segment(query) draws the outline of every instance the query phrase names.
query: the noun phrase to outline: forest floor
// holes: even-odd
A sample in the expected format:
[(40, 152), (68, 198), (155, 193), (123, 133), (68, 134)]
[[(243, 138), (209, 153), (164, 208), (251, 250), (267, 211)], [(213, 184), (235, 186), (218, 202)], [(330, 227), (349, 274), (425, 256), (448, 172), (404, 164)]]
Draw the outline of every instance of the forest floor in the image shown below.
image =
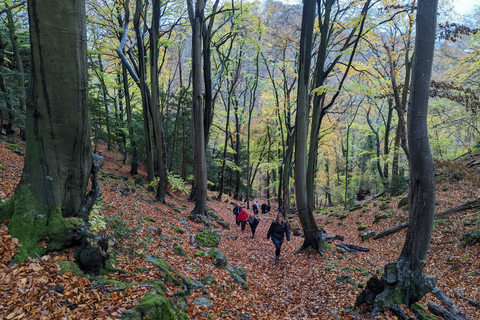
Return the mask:
[[(154, 201), (155, 194), (146, 191), (146, 187), (135, 184), (129, 173), (130, 165), (123, 165), (121, 154), (102, 150), (105, 160), (101, 175), (103, 193), (100, 212), (108, 221), (116, 221), (117, 225), (108, 224), (104, 234), (117, 231), (118, 249), (117, 267), (130, 273), (118, 272), (99, 278), (85, 278), (68, 273), (61, 275), (51, 263), (66, 260), (73, 261), (73, 251), (55, 252), (14, 265), (9, 263), (19, 243), (8, 234), (8, 223), (0, 226), (0, 319), (119, 319), (122, 312), (135, 306), (151, 287), (140, 284), (146, 280), (160, 278), (160, 273), (147, 257), (156, 256), (167, 260), (178, 272), (192, 280), (202, 281), (207, 276), (213, 276), (217, 283), (193, 290), (187, 296), (189, 319), (354, 319), (369, 318), (370, 314), (352, 309), (362, 287), (371, 275), (380, 276), (386, 263), (396, 261), (402, 249), (406, 229), (377, 240), (361, 240), (359, 234), (366, 231), (381, 232), (408, 220), (408, 212), (398, 208), (401, 197), (367, 199), (359, 210), (343, 211), (338, 207), (323, 209), (325, 213), (316, 215), (317, 224), (326, 230), (329, 236), (344, 235), (343, 242), (369, 248), (370, 252), (340, 253), (333, 242), (326, 248), (324, 257), (313, 251), (294, 252), (302, 245), (303, 238), (291, 235), (291, 241), (282, 247), (281, 264), (274, 264), (274, 246), (266, 237), (267, 229), (277, 213), (274, 203), (270, 214), (258, 215), (261, 220), (254, 239), (248, 225), (244, 233), (235, 225), (232, 210), (235, 201), (224, 196), (224, 201), (208, 201), (209, 210), (230, 223), (230, 230), (215, 226), (223, 234), (219, 248), (227, 257), (229, 266), (239, 265), (247, 270), (246, 288), (234, 282), (228, 272), (215, 266), (211, 257), (195, 255), (203, 249), (190, 242), (191, 235), (205, 229), (205, 225), (195, 223), (187, 218), (194, 206), (180, 191), (170, 192), (165, 205)], [(463, 234), (480, 225), (478, 212), (473, 209), (453, 214), (435, 223), (425, 273), (437, 276), (437, 284), (471, 320), (480, 319), (480, 310), (462, 299), (456, 299), (455, 292), (474, 300), (480, 300), (480, 244), (466, 247), (461, 244)], [(437, 202), (436, 213), (469, 201), (480, 198), (477, 169), (467, 171), (449, 166), (436, 169), (440, 175), (436, 196)], [(24, 146), (18, 141), (0, 140), (0, 200), (8, 200), (20, 180), (23, 164), (23, 157), (12, 143), (24, 150)], [(167, 281), (168, 295), (174, 299), (181, 288)], [(212, 303), (211, 307), (194, 305), (193, 300), (206, 296)], [(186, 252), (186, 257), (173, 252), (173, 243), (178, 243)], [(425, 307), (430, 300), (439, 303), (433, 294), (427, 294), (421, 302)], [(293, 229), (299, 227), (298, 217), (291, 215), (290, 220)], [(130, 286), (111, 285), (107, 279), (118, 280)], [(389, 314), (381, 314), (374, 319), (397, 319)], [(119, 222), (127, 223), (121, 231)], [(260, 205), (264, 199), (256, 199)]]

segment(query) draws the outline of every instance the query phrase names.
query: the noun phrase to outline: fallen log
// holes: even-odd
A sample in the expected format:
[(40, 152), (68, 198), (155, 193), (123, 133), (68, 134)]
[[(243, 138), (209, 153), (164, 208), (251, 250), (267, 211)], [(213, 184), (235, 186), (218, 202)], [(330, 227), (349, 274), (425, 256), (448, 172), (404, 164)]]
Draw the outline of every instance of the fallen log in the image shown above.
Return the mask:
[(359, 251), (365, 252), (369, 252), (370, 250), (371, 249), (367, 248), (351, 244), (342, 244), (342, 246), (345, 246), (352, 249)]
[(458, 318), (453, 315), (441, 306), (437, 304), (434, 302), (429, 302), (427, 305), (429, 311), (433, 314), (442, 318), (446, 320), (458, 320)]
[(440, 212), (435, 215), (435, 219), (442, 219), (446, 217), (448, 215), (458, 212), (476, 208), (480, 208), (480, 199), (476, 199), (476, 200), (469, 201), (463, 204), (450, 209), (446, 210)]
[(455, 296), (456, 298), (465, 300), (470, 304), (473, 306), (477, 307), (475, 308), (480, 308), (480, 301), (476, 301), (463, 296), (461, 294), (457, 293), (455, 293)]
[(327, 237), (326, 240), (328, 242), (332, 241), (330, 240), (335, 240), (344, 241), (344, 236), (342, 235), (334, 235), (336, 236)]
[(402, 223), (404, 224), (397, 225), (397, 226), (387, 230), (373, 237), (374, 241), (375, 240), (379, 239), (396, 232), (401, 230), (407, 227), (408, 227), (409, 224), (407, 223)]
[(371, 250), (368, 248), (366, 248), (351, 244), (347, 244), (339, 243), (335, 242), (335, 245), (340, 248), (341, 248), (346, 251), (352, 253), (356, 253), (356, 251), (368, 252)]
[(435, 287), (432, 291), (432, 292), (435, 296), (447, 309), (449, 313), (453, 315), (455, 319), (462, 320), (469, 320), (469, 318), (462, 314), (460, 309), (456, 307), (453, 303), (453, 299), (452, 301), (439, 287)]

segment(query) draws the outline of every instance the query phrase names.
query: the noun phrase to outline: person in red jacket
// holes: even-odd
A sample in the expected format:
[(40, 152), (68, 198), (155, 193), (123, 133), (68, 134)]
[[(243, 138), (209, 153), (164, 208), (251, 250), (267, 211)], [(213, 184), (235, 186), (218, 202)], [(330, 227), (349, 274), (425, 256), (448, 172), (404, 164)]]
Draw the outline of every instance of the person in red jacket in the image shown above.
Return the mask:
[(242, 208), (238, 216), (238, 220), (240, 221), (241, 226), (241, 230), (243, 231), (245, 230), (246, 222), (249, 218), (249, 216), (247, 212), (244, 208)]

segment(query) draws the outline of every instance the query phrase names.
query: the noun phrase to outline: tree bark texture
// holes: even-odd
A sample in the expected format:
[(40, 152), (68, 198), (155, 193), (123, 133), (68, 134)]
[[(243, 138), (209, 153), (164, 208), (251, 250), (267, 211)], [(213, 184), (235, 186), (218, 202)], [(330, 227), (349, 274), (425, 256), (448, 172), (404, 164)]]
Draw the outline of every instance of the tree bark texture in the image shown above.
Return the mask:
[[(87, 100), (87, 61), (85, 3), (81, 1), (66, 0), (38, 1), (28, 1), (31, 50), (31, 76), (26, 115), (26, 134), (27, 144), (22, 178), (12, 198), (0, 208), (0, 220), (11, 219), (9, 226), (10, 234), (23, 244), (15, 258), (16, 262), (22, 262), (34, 253), (41, 254), (47, 250), (60, 250), (79, 240), (83, 233), (80, 229), (83, 223), (80, 219), (63, 219), (79, 214), (86, 191), (92, 162), (90, 140), (90, 127)], [(38, 242), (48, 239), (47, 249), (39, 246)]]
[(56, 1), (28, 1), (29, 13), (32, 61), (31, 74), (31, 89), (29, 93), (27, 111), (27, 144), (24, 170), (20, 184), (36, 191), (41, 202), (47, 207), (56, 204), (60, 204), (63, 217), (76, 215), (85, 196), (91, 166), (90, 123), (87, 102), (88, 83), (87, 76), (86, 26), (85, 17), (85, 4), (81, 1), (54, 0)]
[(194, 155), (194, 170), (195, 182), (194, 180), (195, 193), (194, 197), (196, 202), (195, 207), (191, 214), (207, 214), (207, 208), (206, 204), (207, 198), (207, 176), (204, 132), (202, 86), (202, 61), (201, 57), (202, 51), (202, 34), (204, 19), (204, 10), (205, 4), (203, 0), (196, 0), (194, 11), (192, 0), (186, 0), (189, 7), (189, 12), (192, 28), (192, 79), (193, 90), (192, 97), (192, 113), (193, 129), (192, 136)]

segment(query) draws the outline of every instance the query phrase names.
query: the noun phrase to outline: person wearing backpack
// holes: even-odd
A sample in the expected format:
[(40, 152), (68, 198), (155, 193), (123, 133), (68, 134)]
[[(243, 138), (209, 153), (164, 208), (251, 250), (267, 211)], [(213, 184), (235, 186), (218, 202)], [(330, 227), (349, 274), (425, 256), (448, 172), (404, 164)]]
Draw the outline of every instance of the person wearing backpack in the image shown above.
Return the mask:
[(238, 227), (240, 224), (240, 223), (238, 219), (239, 214), (242, 209), (241, 205), (238, 203), (237, 203), (233, 210), (233, 214), (235, 215), (235, 221)]
[(284, 235), (286, 235), (287, 241), (290, 241), (290, 232), (288, 224), (285, 222), (282, 214), (278, 214), (275, 220), (271, 224), (267, 234), (267, 240), (271, 237), (274, 244), (276, 248), (275, 255), (275, 263), (280, 263), (280, 259), (279, 259), (281, 247), (284, 241)]
[(246, 223), (249, 218), (249, 216), (247, 212), (243, 207), (240, 211), (240, 213), (238, 215), (238, 221), (240, 222), (241, 226), (241, 230), (244, 231), (245, 229)]
[(251, 216), (248, 221), (248, 224), (249, 222), (251, 228), (252, 234), (251, 238), (254, 238), (255, 232), (257, 227), (259, 223), (259, 219), (255, 216)]

